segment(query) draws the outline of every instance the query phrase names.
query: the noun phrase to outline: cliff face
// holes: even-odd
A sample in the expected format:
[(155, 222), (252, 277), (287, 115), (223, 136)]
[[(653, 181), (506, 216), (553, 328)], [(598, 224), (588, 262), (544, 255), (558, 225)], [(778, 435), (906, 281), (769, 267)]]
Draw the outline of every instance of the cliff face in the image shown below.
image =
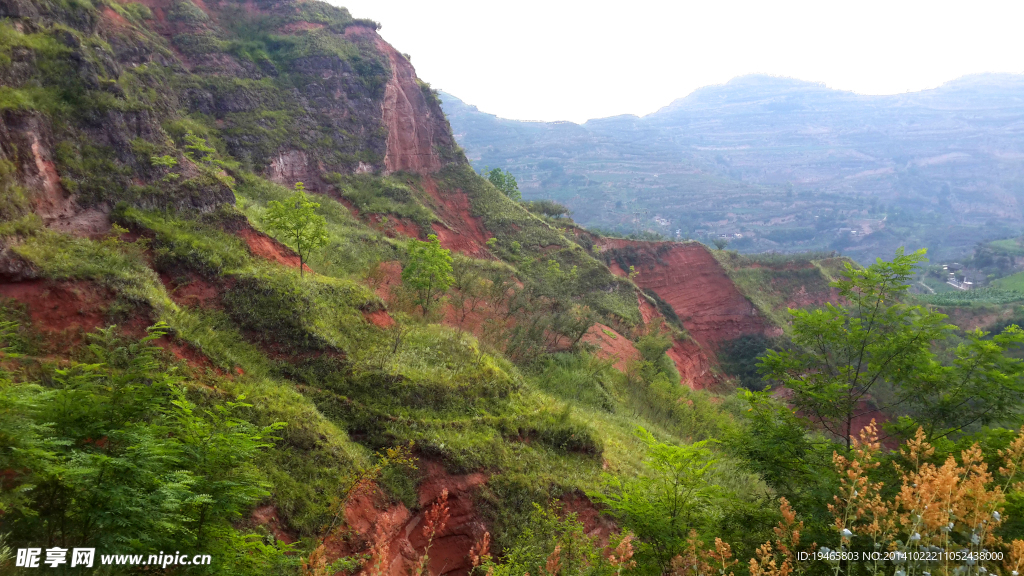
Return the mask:
[[(667, 352), (680, 374), (682, 383), (696, 389), (701, 389), (716, 386), (721, 380), (720, 375), (713, 370), (714, 356), (712, 352), (703, 348), (695, 340), (675, 338)], [(644, 298), (639, 297), (639, 307), (644, 323), (648, 324), (659, 319), (666, 321), (664, 316), (655, 305)]]
[(721, 343), (746, 335), (764, 335), (775, 329), (739, 290), (705, 246), (699, 244), (651, 243), (614, 239), (608, 239), (603, 246), (613, 272), (624, 275), (631, 265), (636, 273), (634, 281), (640, 287), (654, 292), (669, 305), (695, 340), (704, 348), (714, 351)]
[(387, 172), (406, 171), (424, 174), (438, 171), (444, 165), (437, 148), (448, 149), (454, 147), (454, 141), (436, 95), (423, 82), (418, 79), (410, 62), (371, 30), (364, 27), (352, 27), (346, 30), (346, 38), (369, 38), (378, 51), (386, 56), (391, 70), (391, 76), (386, 85), (382, 108), (382, 121), (387, 130), (387, 143), (384, 164)]
[(671, 312), (662, 310), (641, 298), (640, 309), (646, 323), (658, 317), (674, 314), (692, 339), (676, 339), (667, 353), (672, 358), (684, 381), (694, 388), (704, 388), (718, 384), (724, 379), (714, 368), (719, 364), (716, 353), (722, 345), (743, 336), (772, 336), (780, 334), (781, 330), (760, 312), (756, 306), (745, 296), (706, 247), (696, 243), (646, 242), (618, 239), (598, 239), (597, 243), (612, 272), (625, 277), (631, 265), (635, 274), (633, 280), (641, 288), (657, 296)]

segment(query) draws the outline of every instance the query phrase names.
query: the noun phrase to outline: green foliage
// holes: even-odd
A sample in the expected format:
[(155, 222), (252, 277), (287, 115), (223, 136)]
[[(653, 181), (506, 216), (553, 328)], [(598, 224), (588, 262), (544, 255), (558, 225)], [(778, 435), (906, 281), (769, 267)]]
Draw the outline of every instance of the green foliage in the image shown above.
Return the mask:
[(636, 434), (648, 448), (644, 472), (636, 477), (623, 479), (617, 476), (607, 476), (604, 490), (588, 494), (594, 501), (608, 506), (610, 513), (624, 526), (632, 530), (643, 543), (639, 552), (640, 558), (653, 559), (666, 571), (673, 557), (682, 552), (688, 534), (708, 519), (715, 490), (705, 479), (717, 461), (704, 441), (682, 446), (660, 442), (646, 430), (638, 428)]
[(59, 142), (55, 148), (55, 159), (60, 171), (62, 184), (68, 191), (76, 194), (85, 201), (92, 202), (112, 198), (121, 199), (128, 195), (128, 183), (126, 177), (131, 171), (117, 164), (115, 151), (109, 146), (98, 145), (83, 139), (77, 141), (68, 139)]
[(730, 453), (736, 456), (741, 467), (758, 475), (777, 496), (785, 498), (794, 505), (806, 523), (808, 539), (822, 541), (832, 530), (832, 519), (826, 507), (840, 482), (831, 464), (835, 447), (833, 443), (809, 431), (805, 419), (798, 416), (796, 412), (767, 392), (754, 392), (743, 390), (738, 392), (745, 408), (741, 413), (740, 426), (732, 428), (722, 435), (723, 443)]
[(926, 295), (915, 295), (916, 299), (922, 303), (938, 306), (965, 306), (994, 304), (999, 305), (1020, 302), (1024, 299), (1024, 292), (1002, 289), (998, 287), (984, 287), (971, 290), (956, 290)]
[(514, 201), (520, 201), (522, 196), (515, 178), (512, 174), (499, 168), (495, 168), (487, 174), (487, 178), (490, 183), (507, 197)]
[(128, 227), (149, 231), (155, 234), (152, 246), (158, 269), (166, 271), (181, 267), (194, 270), (208, 276), (218, 276), (251, 267), (252, 261), (244, 241), (237, 237), (197, 221), (178, 218), (165, 214), (140, 210), (135, 208), (123, 207), (115, 213), (116, 219)]
[(133, 17), (138, 20), (150, 20), (154, 17), (149, 7), (143, 4), (135, 2), (130, 2), (124, 5), (124, 9)]
[(649, 381), (660, 375), (668, 376), (672, 382), (678, 382), (679, 378), (672, 360), (666, 356), (665, 352), (672, 346), (671, 337), (659, 330), (650, 330), (649, 333), (637, 340), (636, 347), (641, 357), (641, 363), (640, 370), (645, 379)]
[(69, 236), (46, 230), (40, 230), (14, 249), (17, 253), (39, 268), (45, 277), (57, 280), (82, 279), (95, 281), (112, 289), (134, 304), (150, 306), (159, 312), (174, 310), (175, 306), (167, 296), (157, 275), (147, 264), (144, 253), (145, 244), (123, 242), (114, 235), (99, 241)]
[(30, 210), (30, 204), (25, 189), (16, 182), (16, 167), (12, 162), (5, 160), (0, 160), (0, 219), (7, 221), (18, 219), (26, 215)]
[(542, 363), (543, 369), (538, 378), (538, 382), (543, 390), (576, 404), (586, 405), (612, 412), (615, 404), (612, 394), (613, 381), (614, 377), (611, 373), (611, 363), (585, 353), (577, 354), (558, 353), (545, 357)]
[(168, 20), (179, 21), (191, 24), (205, 23), (210, 21), (209, 16), (193, 3), (188, 0), (179, 0), (173, 3), (167, 15)]
[(997, 279), (992, 282), (992, 286), (995, 288), (1012, 291), (1020, 292), (1024, 295), (1024, 273), (1018, 273)]
[(718, 251), (713, 254), (739, 290), (767, 317), (777, 326), (788, 331), (791, 318), (787, 310), (792, 306), (801, 307), (799, 295), (815, 300), (828, 300), (833, 292), (830, 282), (840, 276), (848, 259), (835, 257), (833, 253), (776, 254), (741, 255), (733, 251)]
[(469, 198), (473, 215), (479, 217), (485, 229), (496, 237), (490, 251), (505, 261), (524, 268), (525, 276), (532, 276), (533, 265), (539, 271), (545, 270), (547, 261), (554, 259), (566, 272), (576, 268), (576, 290), (574, 294), (579, 305), (588, 307), (590, 312), (602, 317), (604, 323), (615, 326), (632, 327), (638, 325), (641, 320), (636, 303), (635, 286), (626, 280), (617, 277), (576, 243), (571, 243), (562, 233), (546, 222), (526, 210), (520, 203), (511, 201), (465, 164), (450, 164), (436, 176), (439, 187), (462, 190)]
[[(583, 576), (609, 576), (620, 573), (617, 565), (611, 562), (603, 553), (602, 547), (597, 538), (586, 534), (583, 524), (575, 513), (562, 513), (557, 509), (547, 509), (534, 502), (525, 526), (518, 534), (514, 544), (507, 550), (499, 563), (489, 556), (484, 559), (482, 568), (495, 576), (520, 576), (524, 574), (569, 574)], [(613, 546), (618, 545), (623, 536), (615, 535), (612, 542)]]
[(995, 336), (977, 329), (967, 333), (965, 342), (958, 344), (953, 352), (951, 362), (945, 365), (932, 364), (930, 371), (920, 373), (903, 386), (903, 394), (911, 398), (909, 413), (900, 423), (904, 433), (908, 434), (922, 425), (928, 439), (937, 439), (969, 429), (996, 424), (1016, 425), (1021, 421), (1020, 406), (1024, 398), (1024, 362), (1012, 354), (1024, 344), (1024, 332), (1017, 325), (1011, 325)]
[(447, 291), (454, 281), (452, 274), (452, 258), (450, 250), (442, 248), (436, 235), (429, 235), (427, 242), (410, 239), (407, 246), (408, 260), (402, 271), (402, 281), (416, 293), (416, 304), (420, 306), (424, 316), (431, 309), (435, 307), (439, 298)]
[(565, 206), (553, 201), (547, 200), (537, 200), (524, 203), (525, 208), (532, 213), (541, 215), (557, 219), (570, 214), (571, 210)]
[(728, 374), (739, 379), (740, 385), (748, 390), (761, 391), (766, 385), (759, 373), (758, 364), (772, 343), (769, 339), (759, 335), (746, 335), (723, 343), (718, 353), (722, 369)]
[(189, 401), (183, 390), (175, 389), (172, 404), (178, 409), (175, 415), (179, 438), (185, 459), (196, 464), (192, 467), (199, 478), (192, 488), (203, 496), (192, 502), (195, 534), (198, 547), (202, 545), (204, 528), (220, 519), (237, 520), (249, 504), (269, 495), (269, 485), (255, 466), (255, 456), (273, 445), (274, 434), (287, 425), (281, 421), (259, 429), (234, 415), (242, 409), (253, 406), (242, 402), (245, 396), (239, 396), (236, 402), (229, 401), (200, 412), (195, 404)]
[[(330, 196), (322, 195), (316, 198), (320, 206), (316, 212), (326, 219), (326, 231), (329, 238), (328, 245), (307, 263), (317, 273), (345, 278), (355, 274), (364, 277), (383, 261), (397, 260), (403, 247), (364, 225), (352, 215), (347, 207)], [(284, 187), (251, 174), (241, 173), (235, 190), (238, 209), (247, 216), (254, 227), (265, 230), (266, 206), (272, 200), (286, 203), (293, 192)]]
[(308, 199), (302, 183), (298, 182), (295, 186), (295, 194), (285, 202), (271, 201), (268, 204), (266, 219), (268, 227), (275, 232), (285, 237), (288, 242), (295, 247), (300, 259), (300, 275), (304, 275), (304, 264), (312, 252), (327, 245), (329, 238), (326, 231), (326, 219), (315, 211), (321, 205)]
[(217, 573), (232, 573), (243, 561), (249, 568), (268, 569), (287, 562), (282, 549), (254, 544), (232, 526), (242, 513), (267, 494), (267, 482), (255, 465), (284, 424), (257, 427), (236, 415), (251, 405), (229, 401), (201, 409), (188, 398), (180, 376), (161, 361), (162, 351), (152, 343), (167, 332), (166, 325), (157, 324), (140, 341), (124, 341), (111, 328), (91, 336), (86, 362), (44, 367), (40, 383), (15, 379), (5, 372), (0, 379), (0, 407), (6, 413), (0, 434), (0, 466), (17, 472), (1, 490), (5, 527), (13, 530), (19, 545), (55, 544), (96, 547), (111, 553), (148, 553), (161, 548), (180, 548), (184, 543), (218, 557)]
[(945, 316), (900, 302), (918, 263), (925, 259), (923, 250), (906, 256), (900, 249), (892, 262), (878, 262), (867, 269), (859, 270), (848, 264), (842, 279), (833, 284), (849, 305), (828, 304), (825, 308), (811, 311), (795, 310), (790, 312), (793, 317), (793, 342), (798, 348), (792, 351), (770, 351), (762, 362), (762, 372), (793, 391), (793, 405), (804, 411), (826, 430), (849, 445), (854, 434), (853, 421), (861, 408), (860, 403), (874, 388), (889, 383), (900, 387), (930, 368), (931, 356), (929, 349), (932, 341), (943, 337), (948, 328), (943, 322)]
[(419, 202), (413, 190), (408, 184), (393, 177), (384, 178), (365, 175), (342, 176), (336, 175), (328, 175), (327, 179), (338, 188), (342, 196), (353, 203), (361, 214), (388, 214), (412, 220), (423, 230), (427, 230), (437, 218), (429, 209)]
[(811, 311), (792, 311), (794, 350), (770, 351), (762, 362), (762, 372), (793, 391), (792, 403), (828, 432), (850, 445), (855, 417), (865, 408), (861, 405), (868, 394), (885, 395), (905, 413), (898, 427), (905, 435), (923, 424), (929, 439), (946, 436), (973, 425), (1020, 417), (1014, 407), (1024, 398), (1024, 383), (1019, 360), (1006, 357), (1006, 352), (1024, 340), (1021, 332), (1013, 325), (991, 341), (978, 331), (956, 349), (952, 364), (942, 365), (932, 345), (946, 338), (954, 327), (944, 324), (944, 315), (902, 301), (909, 287), (908, 282), (924, 255), (923, 250), (906, 256), (899, 250), (892, 262), (879, 261), (863, 271), (848, 264), (842, 279), (834, 283), (845, 303)]
[(279, 269), (267, 267), (251, 273), (238, 274), (235, 285), (223, 297), (226, 308), (233, 319), (244, 329), (252, 331), (258, 341), (282, 343), (302, 350), (352, 350), (359, 347), (358, 341), (368, 329), (358, 309), (375, 301), (367, 289), (352, 282), (329, 277), (317, 276), (303, 282), (292, 274)]
[(997, 240), (988, 243), (989, 246), (999, 251), (1009, 255), (1018, 256), (1024, 255), (1024, 244), (1021, 243), (1021, 238), (1012, 238)]

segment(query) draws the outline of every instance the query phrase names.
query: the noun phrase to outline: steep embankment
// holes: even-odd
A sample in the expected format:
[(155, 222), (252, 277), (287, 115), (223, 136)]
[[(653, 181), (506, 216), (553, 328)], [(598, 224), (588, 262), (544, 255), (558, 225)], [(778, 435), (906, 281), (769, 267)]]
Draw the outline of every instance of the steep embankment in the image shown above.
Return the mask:
[(386, 151), (384, 161), (387, 172), (406, 171), (424, 174), (436, 172), (442, 168), (444, 163), (438, 154), (438, 147), (452, 148), (453, 142), (447, 122), (439, 107), (439, 102), (427, 85), (420, 81), (408, 59), (386, 42), (374, 31), (364, 27), (351, 27), (345, 30), (346, 38), (368, 38), (380, 53), (386, 55), (391, 71), (391, 77), (387, 83), (382, 104), (382, 119), (387, 131)]
[(838, 300), (838, 291), (830, 284), (851, 260), (834, 254), (814, 254), (780, 255), (771, 253), (760, 255), (743, 255), (730, 251), (719, 251), (715, 255), (739, 290), (745, 295), (777, 326), (785, 326), (790, 321), (786, 310), (819, 306)]
[[(669, 353), (684, 380), (694, 387), (701, 388), (714, 385), (722, 380), (721, 373), (714, 369), (718, 364), (717, 353), (726, 345), (744, 336), (774, 337), (782, 333), (779, 321), (767, 316), (748, 296), (749, 286), (739, 286), (730, 275), (735, 271), (725, 269), (706, 247), (698, 243), (647, 242), (593, 237), (612, 273), (622, 276), (628, 275), (632, 266), (634, 283), (661, 299), (661, 308), (641, 298), (640, 309), (646, 323), (657, 317), (674, 316), (692, 339), (675, 339)], [(808, 294), (806, 286), (801, 285), (783, 304), (802, 305), (828, 298), (830, 294), (826, 284), (824, 294), (815, 283)]]
[(635, 273), (634, 282), (643, 289), (652, 291), (673, 310), (686, 329), (704, 349), (714, 350), (727, 341), (746, 335), (771, 333), (777, 331), (747, 298), (743, 295), (707, 248), (697, 243), (652, 243), (615, 239), (608, 239), (599, 243), (612, 271), (620, 275), (626, 275), (631, 265)]

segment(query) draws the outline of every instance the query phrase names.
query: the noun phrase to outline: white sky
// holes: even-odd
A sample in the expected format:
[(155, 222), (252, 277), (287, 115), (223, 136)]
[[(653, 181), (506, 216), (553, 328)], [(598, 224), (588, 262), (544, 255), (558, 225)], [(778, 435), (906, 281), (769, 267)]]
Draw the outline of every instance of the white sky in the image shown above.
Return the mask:
[(619, 114), (647, 114), (702, 86), (722, 83), (742, 74), (763, 73), (800, 78), (866, 94), (888, 94), (930, 88), (966, 74), (985, 72), (1024, 72), (1024, 2), (965, 0), (961, 2), (882, 0), (819, 0), (805, 1), (729, 0), (677, 1), (621, 0), (617, 2), (553, 0), (328, 0), (348, 8), (354, 16), (382, 22), (381, 35), (401, 52), (409, 54), (420, 78), (487, 112), (514, 119), (581, 121)]

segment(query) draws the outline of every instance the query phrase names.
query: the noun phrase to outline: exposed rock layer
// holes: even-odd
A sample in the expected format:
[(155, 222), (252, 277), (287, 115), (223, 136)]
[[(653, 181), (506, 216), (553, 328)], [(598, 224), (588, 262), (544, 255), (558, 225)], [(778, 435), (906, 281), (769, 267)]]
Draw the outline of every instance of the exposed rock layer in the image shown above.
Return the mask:
[[(636, 260), (634, 281), (642, 288), (653, 291), (674, 310), (688, 332), (706, 349), (715, 350), (724, 342), (746, 335), (765, 334), (771, 329), (770, 324), (738, 289), (721, 266), (707, 248), (697, 243), (650, 243), (608, 238), (602, 245), (607, 249), (630, 249)], [(612, 270), (624, 273), (619, 265)]]

